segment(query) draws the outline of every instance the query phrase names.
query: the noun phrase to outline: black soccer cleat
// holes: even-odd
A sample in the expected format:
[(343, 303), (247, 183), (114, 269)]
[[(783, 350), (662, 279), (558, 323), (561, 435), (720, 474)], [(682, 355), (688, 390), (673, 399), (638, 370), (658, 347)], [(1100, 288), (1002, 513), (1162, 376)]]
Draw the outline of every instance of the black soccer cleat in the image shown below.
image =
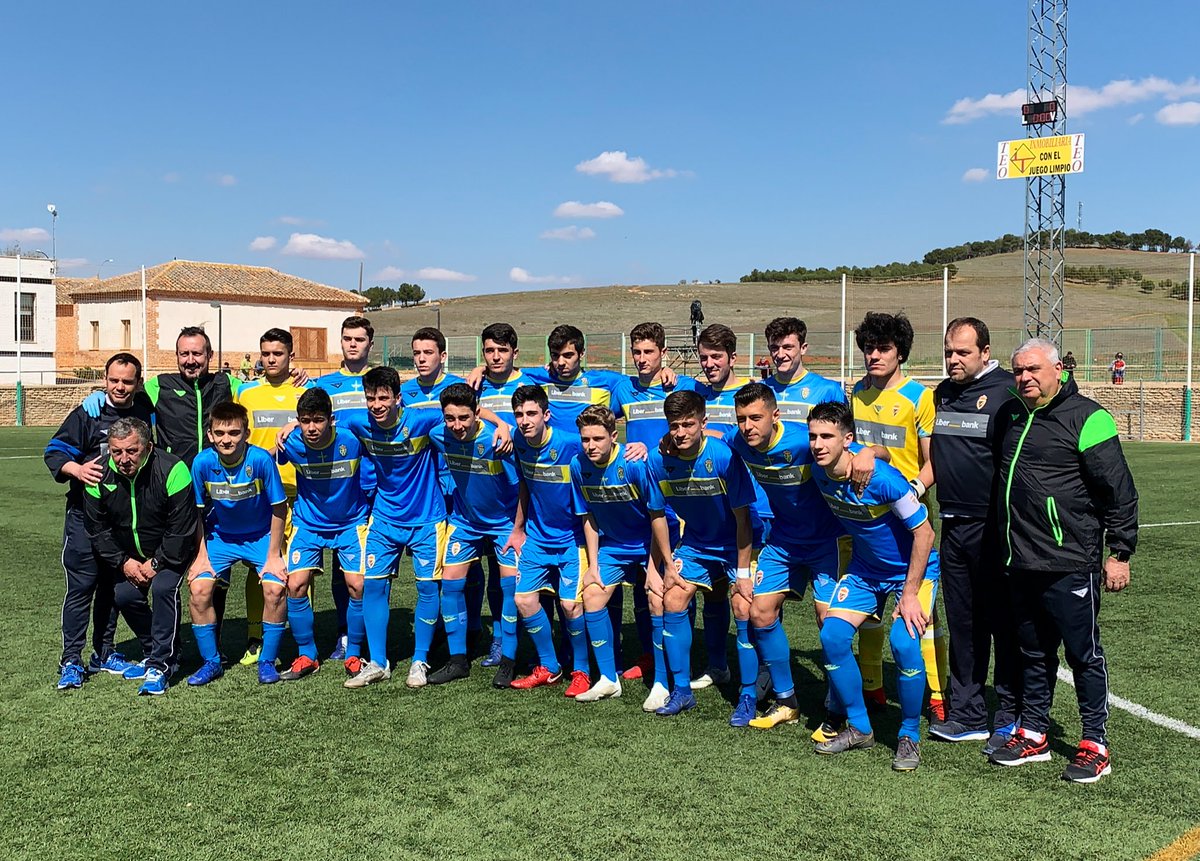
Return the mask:
[(493, 688), (502, 689), (511, 689), (511, 686), (516, 676), (516, 669), (515, 660), (507, 657), (501, 657), (498, 667), (492, 681)]
[(452, 655), (446, 664), (437, 670), (428, 674), (426, 682), (430, 685), (439, 685), (468, 677), (470, 673), (470, 665), (466, 655)]

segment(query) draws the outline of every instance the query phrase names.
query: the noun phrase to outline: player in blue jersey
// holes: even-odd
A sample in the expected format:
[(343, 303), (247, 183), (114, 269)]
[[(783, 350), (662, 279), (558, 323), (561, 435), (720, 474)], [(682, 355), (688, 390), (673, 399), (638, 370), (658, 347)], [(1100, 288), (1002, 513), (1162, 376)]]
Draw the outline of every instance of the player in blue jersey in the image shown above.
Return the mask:
[(584, 369), (585, 341), (583, 333), (577, 327), (563, 324), (555, 327), (547, 337), (547, 349), (550, 360), (547, 368), (525, 368), (524, 374), (544, 388), (548, 396), (551, 410), (550, 427), (565, 434), (578, 436), (577, 417), (586, 407), (592, 405), (610, 406), (614, 390), (623, 378), (618, 372), (601, 369)]
[(782, 421), (804, 422), (812, 407), (823, 402), (847, 402), (845, 391), (839, 383), (816, 374), (805, 367), (804, 358), (808, 351), (807, 328), (804, 322), (794, 317), (781, 317), (773, 320), (765, 327), (765, 335), (775, 372), (763, 381), (775, 394)]
[(875, 741), (862, 690), (862, 675), (851, 649), (856, 629), (868, 618), (881, 619), (888, 597), (897, 596), (889, 640), (899, 675), (897, 685), (901, 709), (899, 740), (892, 768), (907, 772), (919, 766), (919, 725), (925, 688), (925, 673), (920, 640), (931, 619), (939, 575), (938, 560), (928, 513), (903, 474), (889, 464), (878, 463), (868, 485), (859, 493), (850, 484), (850, 460), (859, 447), (854, 441), (854, 419), (850, 406), (839, 402), (814, 406), (808, 418), (810, 443), (817, 466), (813, 478), (834, 515), (841, 521), (852, 537), (852, 555), (846, 574), (837, 582), (820, 635), (830, 679), (848, 713), (847, 727), (833, 738), (815, 744), (816, 753), (831, 754), (872, 747)]
[(497, 425), (480, 417), (478, 396), (468, 384), (457, 384), (447, 387), (440, 396), (444, 427), (430, 436), (431, 442), (444, 456), (454, 481), (452, 509), (448, 516), (442, 575), (442, 614), (451, 658), (445, 665), (427, 676), (429, 684), (442, 684), (470, 675), (466, 649), (464, 585), (471, 562), (493, 553), (498, 563), (503, 600), (499, 615), (501, 623), (501, 659), (492, 685), (508, 689), (514, 679), (517, 634), (516, 583), (516, 555), (511, 542), (519, 491), (516, 465), (511, 455), (500, 454), (495, 444)]
[(352, 431), (334, 426), (331, 399), (325, 390), (313, 387), (301, 396), (296, 407), (299, 430), (286, 437), (277, 457), (281, 463), (295, 465), (298, 496), (293, 508), (293, 531), (287, 547), (288, 575), (288, 621), (300, 654), (281, 678), (288, 681), (303, 678), (319, 669), (314, 635), (314, 617), (309, 591), (313, 576), (322, 570), (323, 551), (328, 548), (338, 555), (351, 596), (361, 600), (369, 506), (359, 480), (362, 447)]
[(590, 702), (622, 694), (616, 659), (613, 622), (606, 605), (624, 582), (647, 594), (653, 628), (653, 650), (654, 686), (642, 709), (652, 712), (665, 702), (667, 673), (663, 643), (663, 579), (660, 572), (674, 566), (661, 491), (651, 476), (647, 461), (629, 461), (625, 456), (625, 447), (617, 443), (615, 414), (607, 408), (597, 405), (586, 408), (577, 419), (583, 455), (575, 458), (570, 466), (575, 513), (582, 518), (588, 561), (584, 577), (583, 599), (587, 632), (596, 660), (599, 678), (593, 686), (575, 697), (578, 702)]
[(697, 351), (704, 379), (697, 381), (696, 389), (706, 401), (707, 429), (723, 435), (737, 428), (734, 401), (735, 393), (751, 380), (739, 376), (733, 368), (737, 358), (737, 336), (727, 325), (713, 324), (701, 331), (697, 341)]
[[(444, 424), (440, 413), (425, 409), (400, 409), (400, 380), (395, 368), (377, 366), (362, 377), (368, 405), (368, 419), (349, 418), (345, 425), (362, 443), (364, 457), (373, 464), (376, 489), (366, 544), (366, 559), (360, 611), (364, 629), (351, 626), (346, 663), (348, 688), (361, 688), (391, 676), (386, 650), (392, 580), (405, 551), (412, 558), (417, 594), (414, 612), (414, 652), (406, 684), (410, 687), (425, 686), (428, 667), (428, 655), (439, 615), (438, 570), (437, 559), (444, 530), (445, 509), (429, 435)], [(365, 634), (371, 661), (361, 664), (361, 645)]]
[[(685, 525), (674, 554), (677, 565), (664, 576), (664, 641), (674, 686), (668, 700), (655, 714), (673, 716), (697, 707), (691, 686), (692, 623), (688, 610), (698, 591), (724, 598), (733, 587), (733, 610), (737, 625), (737, 642), (740, 694), (730, 725), (744, 727), (756, 715), (758, 658), (749, 636), (749, 618), (753, 587), (751, 570), (756, 522), (752, 510), (756, 490), (744, 462), (722, 441), (705, 435), (705, 402), (697, 392), (671, 392), (662, 406), (669, 425), (669, 453), (653, 450), (649, 461), (653, 478)], [(725, 631), (719, 645), (710, 645), (709, 662), (718, 668), (725, 657)]]
[(198, 453), (191, 468), (196, 505), (202, 510), (212, 507), (209, 516), (200, 523), (198, 553), (188, 572), (192, 628), (203, 663), (187, 680), (190, 685), (204, 685), (224, 675), (217, 642), (224, 605), (221, 594), (228, 590), (232, 565), (244, 561), (258, 574), (264, 598), (264, 635), (258, 661), (260, 683), (272, 683), (280, 680), (274, 665), (285, 626), (287, 567), (282, 551), (287, 499), (274, 458), (262, 448), (247, 443), (249, 419), (246, 409), (233, 401), (213, 406), (207, 434), (211, 446)]

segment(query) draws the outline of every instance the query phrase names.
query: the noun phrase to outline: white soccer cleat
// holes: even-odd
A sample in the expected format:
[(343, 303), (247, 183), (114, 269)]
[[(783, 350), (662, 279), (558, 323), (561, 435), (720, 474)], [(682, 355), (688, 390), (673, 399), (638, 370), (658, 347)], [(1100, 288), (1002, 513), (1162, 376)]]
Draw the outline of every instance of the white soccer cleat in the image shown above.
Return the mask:
[(387, 680), (391, 678), (390, 664), (382, 666), (371, 660), (361, 668), (359, 673), (346, 680), (343, 686), (347, 688), (361, 688), (377, 682)]
[(693, 691), (703, 689), (711, 686), (715, 684), (720, 685), (727, 684), (731, 678), (731, 671), (728, 669), (719, 669), (709, 668), (705, 673), (692, 681), (690, 686)]
[(429, 669), (429, 665), (425, 662), (421, 661), (413, 661), (410, 667), (406, 680), (407, 687), (412, 688), (419, 688), (427, 685), (427, 677)]
[(622, 689), (619, 681), (602, 677), (588, 690), (575, 696), (576, 702), (592, 702), (607, 698), (617, 698), (621, 696)]
[(648, 696), (642, 704), (643, 711), (652, 713), (665, 705), (669, 697), (669, 691), (667, 687), (660, 683), (655, 683), (652, 687)]

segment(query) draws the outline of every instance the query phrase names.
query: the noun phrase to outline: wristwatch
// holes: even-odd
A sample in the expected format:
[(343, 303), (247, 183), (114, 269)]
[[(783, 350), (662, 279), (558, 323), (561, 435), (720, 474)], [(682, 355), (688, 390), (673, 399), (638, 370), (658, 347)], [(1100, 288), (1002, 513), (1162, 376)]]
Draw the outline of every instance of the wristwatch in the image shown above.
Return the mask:
[(1129, 551), (1121, 550), (1110, 550), (1110, 557), (1121, 563), (1127, 563), (1130, 561), (1131, 555)]
[(153, 570), (157, 572), (161, 568), (157, 557), (152, 557), (150, 560), (150, 565)]

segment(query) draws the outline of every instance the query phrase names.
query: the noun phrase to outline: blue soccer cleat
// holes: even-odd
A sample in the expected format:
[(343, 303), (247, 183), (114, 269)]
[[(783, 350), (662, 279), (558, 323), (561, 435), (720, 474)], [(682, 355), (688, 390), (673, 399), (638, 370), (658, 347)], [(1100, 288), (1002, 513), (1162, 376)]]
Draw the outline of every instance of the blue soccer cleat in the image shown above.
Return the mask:
[(485, 667), (498, 667), (502, 659), (501, 644), (498, 639), (494, 639), (491, 644), (488, 654), (481, 662), (480, 666)]
[(106, 672), (114, 675), (123, 676), (124, 672), (135, 665), (134, 662), (126, 660), (122, 654), (114, 651), (109, 653), (102, 662), (98, 654), (93, 653), (89, 659), (87, 670), (88, 674), (98, 674), (102, 672)]
[(671, 693), (665, 705), (655, 711), (656, 716), (674, 716), (696, 708), (698, 703), (691, 691), (676, 687)]
[(193, 686), (202, 686), (221, 678), (224, 674), (224, 668), (219, 660), (213, 660), (211, 661), (205, 661), (200, 668), (187, 678), (187, 684)]
[(144, 660), (133, 664), (121, 674), (123, 679), (130, 680), (140, 680), (144, 679), (149, 669)]
[(345, 660), (346, 656), (348, 641), (347, 635), (343, 634), (338, 637), (334, 649), (330, 654), (327, 660), (331, 662), (340, 662)]
[(144, 676), (144, 680), (138, 690), (138, 696), (158, 696), (166, 693), (169, 686), (166, 673), (159, 669), (155, 668), (147, 668)]
[(757, 702), (755, 695), (751, 694), (742, 694), (734, 711), (729, 721), (731, 727), (743, 728), (749, 726), (750, 722), (757, 716), (756, 706)]
[(272, 662), (261, 661), (257, 663), (258, 678), (259, 684), (273, 684), (281, 681), (280, 675)]
[(60, 668), (60, 677), (56, 686), (58, 690), (62, 691), (81, 688), (84, 681), (84, 669), (80, 664), (71, 663)]

